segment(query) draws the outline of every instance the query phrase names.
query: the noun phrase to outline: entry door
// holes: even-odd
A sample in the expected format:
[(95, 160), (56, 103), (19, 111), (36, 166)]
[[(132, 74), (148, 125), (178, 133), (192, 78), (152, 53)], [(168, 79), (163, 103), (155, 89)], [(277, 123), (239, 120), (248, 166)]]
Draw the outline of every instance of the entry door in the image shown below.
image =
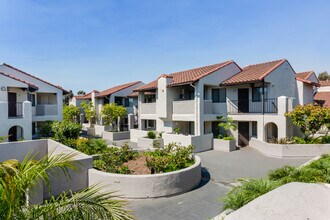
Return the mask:
[(17, 98), (16, 93), (14, 93), (8, 92), (8, 116), (11, 117), (15, 117), (17, 115), (17, 111), (16, 106)]
[(247, 88), (243, 89), (238, 89), (238, 112), (244, 113), (248, 113), (249, 111), (249, 89)]
[(8, 139), (10, 143), (11, 142), (17, 141), (17, 126), (12, 126), (14, 127), (11, 127), (8, 134), (9, 135)]
[(248, 145), (249, 143), (249, 122), (238, 122), (238, 144), (243, 147)]

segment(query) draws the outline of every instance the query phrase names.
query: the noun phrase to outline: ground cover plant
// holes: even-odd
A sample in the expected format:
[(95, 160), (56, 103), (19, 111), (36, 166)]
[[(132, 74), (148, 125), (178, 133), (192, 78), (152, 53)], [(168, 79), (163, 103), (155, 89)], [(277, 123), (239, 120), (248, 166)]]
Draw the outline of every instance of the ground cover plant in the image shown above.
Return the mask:
[(279, 169), (273, 171), (269, 173), (267, 177), (260, 179), (253, 178), (241, 179), (239, 181), (239, 185), (233, 188), (222, 200), (224, 203), (224, 209), (231, 209), (236, 210), (258, 197), (278, 187), (290, 182), (322, 183), (330, 183), (330, 154), (324, 155), (319, 159), (305, 166), (297, 168), (292, 166), (285, 166)]
[(182, 169), (190, 166), (194, 164), (195, 160), (193, 156), (193, 146), (184, 147), (176, 144), (170, 144), (162, 149), (160, 148), (154, 150), (149, 152), (136, 152), (131, 149), (126, 143), (123, 147), (111, 147), (106, 150), (98, 159), (94, 161), (94, 167), (99, 170), (112, 173), (129, 174), (150, 174), (170, 172)]

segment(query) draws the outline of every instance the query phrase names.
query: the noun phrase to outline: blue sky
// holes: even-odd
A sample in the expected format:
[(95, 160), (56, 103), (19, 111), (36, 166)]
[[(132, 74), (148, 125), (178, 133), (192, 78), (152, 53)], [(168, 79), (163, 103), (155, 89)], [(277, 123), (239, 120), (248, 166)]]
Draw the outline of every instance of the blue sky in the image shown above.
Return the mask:
[(330, 71), (330, 1), (305, 0), (239, 1), (201, 0), (197, 1), (175, 0), (139, 0), (99, 0), (95, 1), (45, 0), (0, 0), (0, 63), (5, 62), (75, 92), (81, 89), (87, 92), (93, 89), (102, 90), (118, 84), (139, 80), (146, 82), (151, 81), (159, 75), (229, 60), (234, 60), (241, 66), (284, 58), (287, 58), (296, 71), (313, 70), (318, 73), (325, 70)]

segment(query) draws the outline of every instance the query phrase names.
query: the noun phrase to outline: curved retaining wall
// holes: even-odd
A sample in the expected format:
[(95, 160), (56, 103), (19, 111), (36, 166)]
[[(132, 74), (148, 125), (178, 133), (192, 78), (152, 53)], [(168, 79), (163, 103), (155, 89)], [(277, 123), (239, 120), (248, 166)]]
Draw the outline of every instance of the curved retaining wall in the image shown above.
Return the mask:
[(311, 157), (319, 156), (320, 155), (330, 153), (330, 144), (277, 144), (267, 143), (254, 138), (251, 138), (250, 143), (249, 141), (249, 146), (259, 151), (263, 154), (270, 157), (284, 158), (288, 158)]
[(131, 175), (107, 173), (94, 169), (89, 169), (89, 185), (100, 183), (105, 186), (103, 190), (106, 191), (112, 190), (118, 191), (119, 196), (125, 198), (150, 198), (161, 197), (184, 193), (198, 186), (201, 180), (201, 160), (199, 156), (195, 156), (195, 164), (187, 168), (177, 171), (166, 173), (159, 174), (141, 175)]

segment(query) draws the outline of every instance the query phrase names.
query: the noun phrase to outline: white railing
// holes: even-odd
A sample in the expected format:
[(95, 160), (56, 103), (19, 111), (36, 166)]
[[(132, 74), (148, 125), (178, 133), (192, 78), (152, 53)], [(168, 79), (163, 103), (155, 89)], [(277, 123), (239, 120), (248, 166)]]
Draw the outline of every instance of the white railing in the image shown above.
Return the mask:
[(36, 105), (36, 116), (42, 116), (53, 115), (57, 115), (58, 113), (58, 107), (57, 105), (49, 104), (39, 104), (41, 105)]
[(213, 114), (213, 111), (212, 100), (204, 100), (204, 114)]
[(140, 108), (141, 114), (156, 114), (156, 103), (141, 103), (141, 110)]
[(195, 114), (195, 101), (193, 100), (183, 100), (179, 101), (173, 101), (173, 114)]

